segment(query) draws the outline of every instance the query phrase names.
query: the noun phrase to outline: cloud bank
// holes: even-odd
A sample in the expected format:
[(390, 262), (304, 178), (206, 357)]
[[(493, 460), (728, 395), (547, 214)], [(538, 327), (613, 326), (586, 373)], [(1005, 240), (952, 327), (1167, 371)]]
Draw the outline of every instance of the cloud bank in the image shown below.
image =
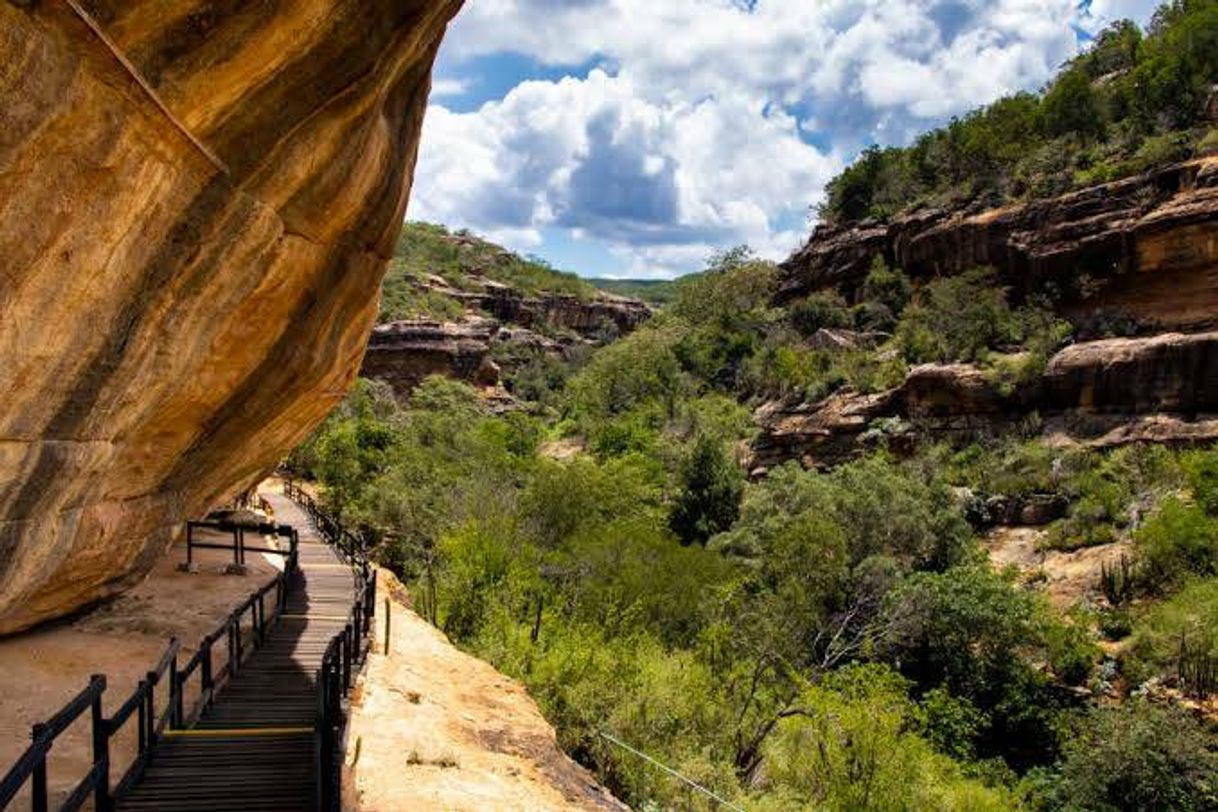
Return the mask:
[[(641, 0), (474, 0), (456, 20), (442, 53), (441, 74), (426, 121), (410, 216), (474, 228), (519, 248), (542, 253), (558, 233), (569, 243), (611, 255), (622, 275), (667, 276), (696, 269), (711, 250), (744, 242), (773, 259), (786, 255), (806, 234), (809, 209), (822, 199), (824, 184), (867, 143), (901, 143), (954, 115), (1019, 89), (1037, 89), (1106, 21), (1126, 15), (1144, 21), (1152, 4), (1126, 0), (1097, 0), (1080, 6), (1073, 0)], [(507, 93), (479, 100), (477, 87), (510, 81)]]

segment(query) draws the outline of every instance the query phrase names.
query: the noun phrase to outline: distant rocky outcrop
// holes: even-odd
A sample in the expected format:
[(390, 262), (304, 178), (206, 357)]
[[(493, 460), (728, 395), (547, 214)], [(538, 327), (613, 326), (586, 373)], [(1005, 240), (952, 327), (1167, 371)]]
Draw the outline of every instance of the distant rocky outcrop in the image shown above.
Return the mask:
[(632, 331), (653, 315), (651, 308), (641, 300), (600, 292), (585, 298), (570, 294), (544, 290), (535, 294), (525, 294), (506, 284), (490, 279), (474, 277), (466, 280), (465, 288), (457, 288), (439, 275), (433, 274), (413, 281), (421, 290), (451, 298), (467, 309), (479, 310), (506, 325), (569, 331), (588, 338), (603, 338), (609, 335), (623, 335)]
[(568, 294), (545, 292), (527, 296), (505, 284), (481, 278), (459, 290), (437, 274), (413, 282), (427, 291), (454, 299), (467, 309), (461, 320), (445, 322), (428, 319), (399, 320), (377, 326), (371, 335), (360, 375), (388, 382), (399, 397), (404, 397), (428, 375), (437, 374), (483, 387), (498, 386), (501, 364), (509, 368), (540, 353), (561, 359), (569, 358), (575, 347), (598, 345), (630, 332), (653, 314), (649, 306), (639, 300), (603, 293), (584, 299)]
[(79, 2), (0, 2), (0, 386), (6, 395), (0, 414), (0, 634), (15, 631), (117, 593), (141, 578), (185, 521), (257, 481), (322, 420), (353, 383), (377, 312), (377, 293), (403, 219), (435, 52), (461, 0), (318, 0), (308, 3), (200, 3), (195, 0), (83, 0)]
[(361, 375), (386, 381), (397, 394), (407, 394), (427, 376), (438, 374), (478, 385), (493, 386), (499, 382), (499, 369), (490, 356), (491, 340), (499, 330), (499, 324), (492, 319), (473, 317), (460, 323), (444, 323), (424, 320), (395, 322), (378, 326), (373, 330), (364, 358)]
[(1171, 333), (1141, 338), (1118, 338), (1079, 343), (1066, 348), (1053, 357), (1042, 374), (1025, 383), (1005, 386), (991, 373), (968, 364), (931, 364), (914, 367), (900, 386), (871, 395), (842, 390), (816, 403), (775, 401), (761, 406), (754, 417), (762, 430), (752, 446), (747, 465), (755, 475), (792, 458), (814, 468), (835, 465), (869, 448), (884, 447), (900, 451), (924, 441), (978, 438), (1006, 430), (1035, 417), (1041, 422), (1041, 431), (1057, 440), (1106, 447), (1141, 441), (1183, 443), (1218, 440), (1218, 331), (1196, 334)]
[(1200, 330), (1218, 326), (1218, 156), (1159, 168), (1136, 177), (1086, 188), (1063, 196), (993, 207), (975, 205), (962, 210), (922, 209), (885, 222), (867, 221), (842, 226), (818, 225), (807, 244), (783, 264), (780, 297), (788, 300), (833, 286), (849, 294), (857, 291), (877, 254), (916, 279), (957, 273), (979, 266), (993, 266), (1018, 295), (1051, 286), (1061, 295), (1065, 311), (1081, 324), (1112, 317), (1128, 319), (1148, 329)]

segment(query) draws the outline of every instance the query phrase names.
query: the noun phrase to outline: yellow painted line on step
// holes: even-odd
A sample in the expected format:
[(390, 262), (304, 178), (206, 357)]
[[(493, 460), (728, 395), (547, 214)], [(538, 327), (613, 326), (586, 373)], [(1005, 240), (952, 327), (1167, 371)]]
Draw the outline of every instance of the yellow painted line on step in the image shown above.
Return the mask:
[(208, 729), (169, 729), (164, 731), (163, 735), (169, 737), (248, 737), (313, 734), (316, 730), (312, 727), (269, 727), (265, 728)]
[(285, 614), (279, 616), (283, 619), (314, 619), (325, 620), (346, 621), (352, 618), (347, 615), (329, 615), (307, 614)]

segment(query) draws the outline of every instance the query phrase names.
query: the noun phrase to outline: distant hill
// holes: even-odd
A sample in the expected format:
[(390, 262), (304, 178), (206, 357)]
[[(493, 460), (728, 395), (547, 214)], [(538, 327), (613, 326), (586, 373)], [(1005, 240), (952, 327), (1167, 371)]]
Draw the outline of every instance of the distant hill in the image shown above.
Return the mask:
[(597, 295), (597, 287), (572, 273), (554, 269), (538, 258), (526, 258), (464, 230), (452, 231), (441, 225), (409, 221), (404, 227), (383, 283), (380, 322), (427, 316), (442, 319), (454, 318), (460, 315), (461, 305), (450, 297), (437, 294), (424, 286), (428, 276), (440, 276), (453, 288), (472, 291), (481, 289), (486, 281), (508, 285), (526, 296), (544, 292), (568, 294), (585, 301)]
[(636, 298), (653, 305), (664, 305), (669, 303), (673, 300), (676, 290), (676, 280), (622, 279), (593, 278), (586, 280), (599, 289), (616, 295)]

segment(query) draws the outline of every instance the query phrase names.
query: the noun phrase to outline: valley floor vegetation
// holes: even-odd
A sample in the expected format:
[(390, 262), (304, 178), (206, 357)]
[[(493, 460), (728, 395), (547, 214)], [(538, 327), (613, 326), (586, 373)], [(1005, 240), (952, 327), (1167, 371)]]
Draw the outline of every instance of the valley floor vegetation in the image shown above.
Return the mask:
[[(827, 472), (782, 466), (748, 483), (736, 459), (752, 430), (749, 407), (771, 396), (814, 400), (844, 386), (869, 391), (898, 384), (911, 362), (968, 359), (1009, 378), (1035, 370), (1071, 330), (1035, 302), (1012, 304), (986, 271), (929, 283), (916, 293), (901, 273), (877, 263), (856, 306), (822, 293), (782, 309), (772, 306), (776, 269), (739, 249), (717, 257), (706, 272), (678, 282), (666, 310), (642, 328), (573, 365), (540, 355), (505, 374), (521, 409), (494, 416), (472, 388), (441, 378), (428, 378), (403, 405), (376, 382), (364, 381), (288, 462), (293, 471), (319, 481), (327, 504), (377, 543), (381, 561), (408, 581), (416, 609), (459, 644), (525, 684), (556, 728), (563, 748), (638, 809), (710, 809), (714, 803), (605, 739), (616, 736), (747, 810), (1218, 809), (1218, 736), (1197, 709), (1218, 686), (1218, 450), (1132, 447), (1106, 453), (1048, 447), (1030, 431), (959, 446), (927, 445), (898, 459), (881, 448)], [(1046, 542), (1065, 550), (1130, 538), (1129, 554), (1095, 585), (1099, 598), (1064, 611), (1054, 608), (1021, 574), (993, 569), (971, 523), (969, 493), (1060, 493), (1071, 505)], [(847, 326), (877, 334), (870, 348), (815, 350), (806, 339), (820, 329)]]

